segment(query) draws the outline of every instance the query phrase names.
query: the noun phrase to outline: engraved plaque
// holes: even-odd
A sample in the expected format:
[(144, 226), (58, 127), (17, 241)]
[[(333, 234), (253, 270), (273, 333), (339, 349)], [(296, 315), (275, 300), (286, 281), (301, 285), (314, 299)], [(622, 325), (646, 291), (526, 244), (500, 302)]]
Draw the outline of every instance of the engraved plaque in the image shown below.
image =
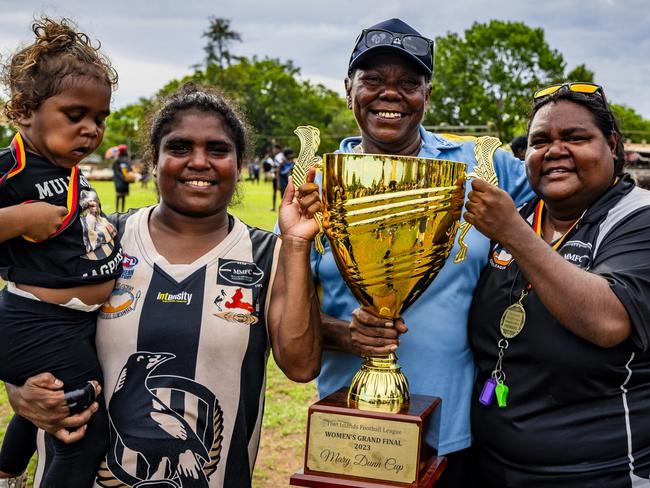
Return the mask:
[(423, 443), (422, 434), (426, 426), (439, 431), (439, 412), (440, 398), (412, 394), (409, 404), (402, 407), (399, 412), (373, 411), (361, 410), (349, 404), (346, 388), (342, 388), (312, 405), (309, 409), (307, 443), (305, 454), (304, 471), (299, 471), (291, 477), (290, 484), (316, 488), (331, 488), (338, 486), (361, 488), (386, 488), (398, 484), (406, 488), (431, 488), (440, 476), (446, 465), (446, 458), (435, 456), (435, 450)]
[(310, 435), (308, 449), (307, 466), (309, 470), (409, 483), (415, 481), (418, 467), (419, 427), (413, 423), (334, 414), (325, 412), (313, 412), (310, 419)]

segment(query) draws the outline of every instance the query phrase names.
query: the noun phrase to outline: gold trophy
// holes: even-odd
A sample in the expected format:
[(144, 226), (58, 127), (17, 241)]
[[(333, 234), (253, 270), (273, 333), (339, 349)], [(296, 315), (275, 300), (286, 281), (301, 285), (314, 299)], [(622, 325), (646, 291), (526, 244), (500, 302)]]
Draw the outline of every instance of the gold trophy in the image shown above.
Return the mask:
[[(451, 251), (459, 225), (465, 192), (466, 165), (460, 162), (403, 156), (337, 153), (324, 155), (321, 166), (323, 211), (322, 224), (339, 270), (349, 288), (364, 309), (380, 317), (396, 320), (419, 297), (435, 278)], [(430, 487), (439, 476), (446, 461), (426, 449), (422, 442), (422, 431), (440, 402), (438, 398), (409, 394), (408, 383), (399, 366), (395, 354), (379, 357), (368, 357), (353, 379), (349, 391), (341, 390), (310, 406), (304, 471), (292, 475), (291, 484), (316, 487), (339, 486), (378, 487), (391, 486)], [(318, 161), (315, 156), (320, 139), (318, 129), (308, 126), (295, 129), (301, 140), (301, 149), (292, 174), (297, 187), (303, 183), (307, 169)]]

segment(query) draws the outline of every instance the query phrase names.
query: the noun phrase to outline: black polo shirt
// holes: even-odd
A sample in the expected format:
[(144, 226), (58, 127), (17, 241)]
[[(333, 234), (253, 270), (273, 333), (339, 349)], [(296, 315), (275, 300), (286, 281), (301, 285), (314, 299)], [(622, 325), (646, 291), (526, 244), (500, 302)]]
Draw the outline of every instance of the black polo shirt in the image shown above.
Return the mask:
[[(633, 327), (632, 337), (613, 348), (601, 348), (573, 334), (554, 318), (541, 302), (533, 289), (525, 299), (526, 323), (522, 332), (511, 340), (502, 361), (509, 391), (506, 408), (500, 408), (495, 400), (489, 407), (479, 403), (478, 398), (497, 361), (500, 319), (504, 310), (518, 299), (527, 282), (516, 262), (500, 244), (494, 243), (489, 261), (480, 278), (469, 316), (469, 338), (479, 370), (472, 401), (472, 429), (479, 451), (483, 486), (514, 487), (555, 486), (588, 487), (631, 487), (634, 479), (647, 483), (650, 475), (650, 281), (650, 192), (635, 187), (629, 177), (624, 177), (592, 205), (557, 252), (575, 265), (604, 277), (627, 310)], [(538, 199), (521, 208), (521, 215), (530, 221)]]

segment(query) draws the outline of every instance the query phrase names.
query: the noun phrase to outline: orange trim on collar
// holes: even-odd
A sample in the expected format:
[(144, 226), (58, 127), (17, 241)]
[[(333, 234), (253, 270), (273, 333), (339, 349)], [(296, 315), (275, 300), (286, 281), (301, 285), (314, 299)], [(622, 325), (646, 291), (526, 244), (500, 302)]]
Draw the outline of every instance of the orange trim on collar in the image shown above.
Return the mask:
[[(61, 224), (57, 230), (45, 240), (49, 239), (57, 235), (67, 228), (73, 220), (76, 214), (79, 196), (79, 170), (78, 166), (74, 166), (71, 170), (70, 180), (69, 180), (66, 206), (68, 211)], [(24, 235), (21, 237), (30, 242), (43, 242), (43, 240), (36, 240)], [(29, 203), (34, 201), (32, 201), (23, 203)]]

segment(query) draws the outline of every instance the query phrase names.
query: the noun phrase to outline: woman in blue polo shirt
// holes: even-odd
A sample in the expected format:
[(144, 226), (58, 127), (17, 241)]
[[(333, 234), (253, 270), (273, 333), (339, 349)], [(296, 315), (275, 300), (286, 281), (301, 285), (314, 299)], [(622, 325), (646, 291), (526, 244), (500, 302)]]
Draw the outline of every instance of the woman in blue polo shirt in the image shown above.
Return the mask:
[[(362, 311), (339, 273), (327, 243), (325, 256), (312, 252), (312, 272), (322, 292), (322, 317), (326, 348), (318, 381), (319, 395), (325, 396), (349, 384), (362, 362), (361, 356), (385, 355), (397, 349), (400, 364), (409, 381), (411, 393), (442, 397), (442, 414), (439, 433), (432, 427), (425, 432), (425, 442), (448, 458), (448, 465), (437, 487), (471, 487), (470, 425), (470, 396), (475, 374), (474, 364), (467, 340), (467, 316), (473, 293), (489, 249), (489, 240), (473, 229), (465, 240), (469, 245), (468, 257), (460, 264), (447, 262), (431, 285), (405, 313), (402, 320), (387, 327), (385, 319), (377, 319)], [(345, 82), (348, 107), (352, 110), (362, 136), (345, 138), (339, 147), (340, 152), (407, 155), (466, 162), (468, 173), (477, 164), (474, 154), (475, 142), (457, 142), (427, 131), (421, 125), (430, 95), (433, 64), (433, 42), (399, 19), (390, 19), (363, 30), (353, 49)], [(519, 203), (532, 196), (525, 178), (523, 163), (508, 153), (498, 149), (494, 155), (494, 165), (501, 187)], [(450, 253), (454, 257), (459, 249), (457, 243)]]

